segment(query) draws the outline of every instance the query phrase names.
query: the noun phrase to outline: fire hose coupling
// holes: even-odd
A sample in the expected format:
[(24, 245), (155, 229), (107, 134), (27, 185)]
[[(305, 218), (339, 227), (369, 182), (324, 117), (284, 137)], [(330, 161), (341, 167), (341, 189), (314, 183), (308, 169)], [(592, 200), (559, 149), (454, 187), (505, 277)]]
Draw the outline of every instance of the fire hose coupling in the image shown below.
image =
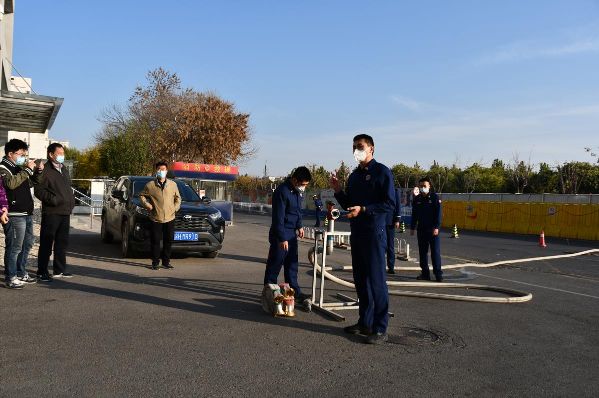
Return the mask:
[(335, 220), (339, 218), (341, 215), (341, 211), (338, 209), (334, 209), (336, 208), (332, 209), (330, 213), (331, 213), (331, 219)]

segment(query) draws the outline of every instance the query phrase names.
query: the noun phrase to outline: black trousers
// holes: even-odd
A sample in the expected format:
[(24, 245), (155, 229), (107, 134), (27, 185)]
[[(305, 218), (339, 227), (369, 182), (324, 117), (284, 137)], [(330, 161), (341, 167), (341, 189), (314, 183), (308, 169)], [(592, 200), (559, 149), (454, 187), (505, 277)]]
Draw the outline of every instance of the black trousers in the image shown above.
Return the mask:
[(51, 254), (54, 252), (53, 267), (53, 274), (59, 274), (66, 271), (66, 252), (69, 240), (70, 219), (70, 215), (64, 215), (42, 214), (40, 237), (40, 243), (38, 255), (38, 266), (37, 275), (45, 275), (49, 273), (48, 269), (48, 265)]
[[(161, 258), (163, 265), (170, 265), (171, 250), (172, 242), (174, 238), (174, 228), (175, 220), (165, 223), (152, 222), (150, 234), (151, 243), (152, 265), (158, 265)], [(161, 239), (162, 241), (162, 252), (161, 249)]]

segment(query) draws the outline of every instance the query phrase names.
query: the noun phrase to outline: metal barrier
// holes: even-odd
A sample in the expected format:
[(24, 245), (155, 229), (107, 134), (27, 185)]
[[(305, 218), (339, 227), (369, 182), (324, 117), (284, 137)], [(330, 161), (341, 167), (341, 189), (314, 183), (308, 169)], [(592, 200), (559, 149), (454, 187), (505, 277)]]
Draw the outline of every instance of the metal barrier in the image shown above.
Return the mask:
[(92, 216), (101, 215), (103, 204), (103, 200), (95, 200), (78, 190), (74, 188), (72, 188), (75, 199), (79, 204), (90, 208), (90, 212)]
[(239, 211), (252, 214), (252, 213), (257, 214), (272, 214), (272, 206), (270, 205), (260, 203), (238, 202), (233, 202), (233, 209)]
[[(349, 235), (334, 235), (329, 232), (329, 237), (332, 238), (333, 246), (337, 248), (349, 249), (351, 248), (350, 244)], [(307, 227), (303, 227), (304, 231), (304, 239), (309, 240), (314, 240), (318, 234), (322, 234), (325, 228)]]
[[(323, 313), (338, 321), (344, 321), (346, 318), (334, 311), (336, 310), (359, 309), (358, 300), (339, 293), (335, 296), (342, 300), (341, 302), (334, 302), (324, 303), (325, 277), (325, 272), (319, 272), (318, 258), (320, 253), (322, 260), (322, 270), (326, 269), (326, 262), (327, 250), (324, 249), (329, 236), (338, 237), (349, 237), (351, 232), (328, 232), (322, 229), (319, 230), (314, 230), (314, 239), (313, 257), (312, 299), (313, 297), (312, 309)], [(319, 287), (319, 299), (316, 301), (317, 284)], [(316, 281), (320, 276), (320, 282)], [(322, 242), (322, 248), (320, 245)]]
[(410, 247), (406, 240), (407, 239), (399, 238), (395, 238), (394, 243), (395, 244), (394, 248), (395, 254), (396, 254), (398, 259), (404, 261), (408, 261), (412, 260), (410, 257)]

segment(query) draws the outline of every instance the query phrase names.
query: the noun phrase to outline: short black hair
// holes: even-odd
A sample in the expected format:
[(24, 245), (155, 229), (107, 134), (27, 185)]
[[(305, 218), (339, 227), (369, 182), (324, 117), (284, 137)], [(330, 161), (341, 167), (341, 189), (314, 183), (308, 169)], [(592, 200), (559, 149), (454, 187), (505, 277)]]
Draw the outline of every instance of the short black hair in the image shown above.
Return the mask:
[(427, 176), (420, 178), (418, 182), (420, 183), (427, 182), (430, 184), (428, 185), (432, 185), (430, 178)]
[(5, 155), (9, 155), (7, 154), (11, 152), (16, 152), (20, 150), (28, 150), (28, 146), (27, 143), (19, 139), (10, 139), (5, 145)]
[(354, 142), (360, 140), (365, 140), (369, 145), (373, 147), (374, 145), (374, 141), (372, 137), (370, 135), (366, 134), (357, 134), (353, 139)]
[(163, 161), (159, 161), (155, 163), (155, 169), (157, 169), (162, 166), (165, 166), (168, 170), (168, 166), (167, 162), (162, 160)]
[(308, 168), (304, 166), (298, 166), (293, 172), (291, 176), (293, 178), (301, 182), (309, 182), (312, 180), (312, 176)]
[(48, 154), (53, 153), (51, 154), (55, 153), (56, 149), (59, 148), (64, 148), (62, 144), (58, 143), (51, 143), (47, 148), (47, 152)]

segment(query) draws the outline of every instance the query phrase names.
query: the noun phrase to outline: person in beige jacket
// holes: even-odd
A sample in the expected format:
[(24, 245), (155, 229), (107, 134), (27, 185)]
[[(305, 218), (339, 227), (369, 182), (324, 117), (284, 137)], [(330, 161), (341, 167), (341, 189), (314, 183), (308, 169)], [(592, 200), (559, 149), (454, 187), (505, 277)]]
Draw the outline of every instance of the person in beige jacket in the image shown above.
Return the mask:
[[(174, 233), (175, 215), (181, 205), (181, 197), (176, 183), (166, 178), (168, 169), (166, 162), (161, 161), (155, 164), (156, 172), (156, 179), (148, 182), (140, 194), (140, 199), (141, 203), (150, 213), (150, 217), (152, 224), (150, 232), (152, 260), (152, 269), (157, 270), (160, 264), (160, 259), (162, 259), (162, 267), (168, 269), (174, 268), (170, 263), (171, 249)], [(161, 239), (163, 248), (160, 251)]]

